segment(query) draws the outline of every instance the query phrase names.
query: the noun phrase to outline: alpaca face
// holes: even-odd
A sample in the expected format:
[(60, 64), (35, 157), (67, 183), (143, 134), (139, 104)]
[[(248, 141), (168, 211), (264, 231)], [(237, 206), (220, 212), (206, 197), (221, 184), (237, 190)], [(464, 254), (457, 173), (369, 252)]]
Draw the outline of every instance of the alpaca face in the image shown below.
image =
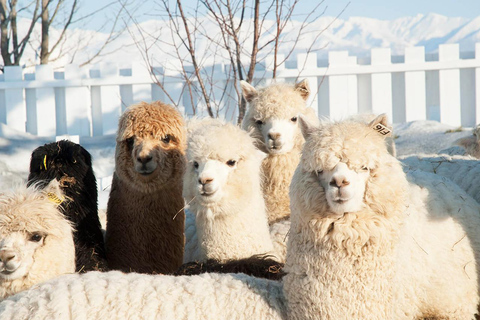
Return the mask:
[(192, 183), (195, 183), (195, 195), (202, 203), (207, 204), (217, 202), (223, 198), (226, 192), (226, 186), (230, 173), (236, 170), (237, 166), (238, 160), (234, 159), (229, 159), (225, 161), (212, 159), (206, 159), (202, 160), (198, 159), (193, 161), (192, 165), (194, 169), (193, 172), (195, 178)]
[(266, 151), (271, 154), (282, 154), (290, 152), (294, 147), (300, 133), (297, 123), (298, 115), (293, 115), (287, 119), (270, 118), (258, 119), (255, 122), (258, 131), (261, 133)]
[(361, 210), (363, 206), (363, 202), (365, 191), (367, 181), (369, 177), (369, 170), (367, 166), (362, 166), (356, 169), (350, 169), (346, 163), (342, 162), (338, 162), (333, 168), (320, 170), (317, 171), (318, 178), (325, 191), (326, 200), (332, 212), (342, 215), (347, 212), (353, 212)]
[(7, 281), (11, 281), (23, 277), (27, 275), (35, 261), (34, 256), (37, 249), (43, 246), (47, 235), (44, 231), (28, 232), (22, 231), (8, 232), (4, 231), (0, 231), (0, 279)]

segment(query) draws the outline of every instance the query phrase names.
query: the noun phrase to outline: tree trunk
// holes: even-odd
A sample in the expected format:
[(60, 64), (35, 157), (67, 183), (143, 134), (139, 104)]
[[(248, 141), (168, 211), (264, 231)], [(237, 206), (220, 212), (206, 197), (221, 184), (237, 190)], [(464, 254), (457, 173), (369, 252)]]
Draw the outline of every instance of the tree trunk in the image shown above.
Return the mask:
[(48, 6), (49, 0), (42, 0), (41, 23), (42, 28), (41, 31), (41, 43), (40, 60), (40, 64), (48, 64), (50, 54), (49, 49), (49, 24), (50, 26), (49, 17)]

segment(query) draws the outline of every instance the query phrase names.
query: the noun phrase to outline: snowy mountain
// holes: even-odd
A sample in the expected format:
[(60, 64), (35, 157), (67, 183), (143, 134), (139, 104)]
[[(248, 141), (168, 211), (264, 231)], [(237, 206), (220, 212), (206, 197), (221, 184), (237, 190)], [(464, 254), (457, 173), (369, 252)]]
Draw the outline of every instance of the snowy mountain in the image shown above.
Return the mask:
[[(293, 41), (298, 40), (295, 52), (304, 52), (309, 49), (314, 50), (321, 57), (325, 57), (330, 50), (348, 50), (349, 54), (364, 57), (369, 55), (370, 49), (378, 47), (390, 47), (393, 55), (402, 55), (406, 46), (424, 46), (426, 53), (437, 52), (439, 44), (448, 43), (460, 43), (460, 51), (474, 51), (475, 43), (480, 41), (480, 16), (473, 19), (455, 17), (453, 18), (431, 13), (426, 15), (419, 14), (413, 17), (405, 17), (389, 21), (360, 17), (352, 17), (346, 20), (329, 17), (322, 17), (311, 23), (303, 32), (303, 36), (297, 37), (302, 22), (292, 21), (286, 26), (283, 41), (280, 45), (280, 52), (286, 54), (291, 50)], [(134, 61), (143, 61), (147, 58), (155, 65), (164, 65), (186, 57), (188, 52), (181, 47), (178, 57), (174, 52), (172, 44), (180, 45), (180, 41), (185, 38), (185, 34), (172, 37), (168, 20), (151, 20), (135, 25), (129, 25), (126, 31), (106, 48), (105, 54), (92, 62), (113, 62), (126, 65)], [(89, 30), (74, 29), (69, 31), (64, 47), (74, 49), (53, 63), (57, 68), (72, 61), (79, 64), (91, 57), (103, 43), (109, 35)], [(207, 38), (222, 42), (220, 31), (214, 22), (207, 16), (193, 22), (200, 32), (195, 39), (195, 47), (203, 65), (229, 61), (228, 55), (210, 42)], [(264, 36), (260, 40), (261, 44), (271, 39), (274, 28), (274, 21), (265, 21), (264, 26)], [(32, 45), (26, 52), (24, 62), (26, 66), (35, 64), (36, 54)], [(251, 24), (243, 24), (247, 27), (242, 33), (243, 39), (248, 39), (252, 32)], [(268, 45), (261, 55), (265, 55), (272, 51)]]

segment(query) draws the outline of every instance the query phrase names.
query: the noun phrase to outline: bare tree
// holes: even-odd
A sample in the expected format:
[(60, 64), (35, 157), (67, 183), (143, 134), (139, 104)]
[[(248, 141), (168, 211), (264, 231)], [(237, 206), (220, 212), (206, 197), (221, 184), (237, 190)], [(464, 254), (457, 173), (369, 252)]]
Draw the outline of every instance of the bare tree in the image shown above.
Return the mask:
[[(187, 8), (181, 0), (158, 0), (161, 8), (159, 15), (163, 14), (165, 30), (155, 35), (144, 30), (137, 24), (136, 42), (138, 47), (144, 54), (144, 59), (153, 70), (156, 63), (155, 58), (149, 55), (146, 50), (155, 46), (178, 63), (177, 71), (179, 77), (185, 82), (184, 91), (190, 95), (193, 114), (200, 111), (199, 105), (204, 105), (209, 116), (214, 117), (226, 114), (225, 103), (232, 99), (238, 102), (235, 114), (238, 124), (242, 121), (246, 111), (246, 102), (243, 98), (239, 84), (239, 79), (252, 83), (258, 75), (258, 64), (265, 64), (265, 56), (273, 55), (273, 66), (267, 66), (272, 71), (268, 76), (274, 79), (277, 75), (277, 68), (288, 59), (295, 50), (299, 40), (309, 32), (315, 32), (314, 43), (318, 40), (323, 30), (307, 31), (312, 23), (324, 13), (325, 6), (323, 0), (300, 17), (298, 12), (303, 0), (199, 0), (196, 6)], [(207, 72), (207, 67), (212, 65), (212, 61), (229, 61), (222, 70), (223, 77)], [(165, 73), (155, 74), (156, 81), (168, 97), (170, 97), (164, 81)], [(208, 45), (202, 48), (197, 45), (199, 38), (203, 44), (206, 38)], [(313, 51), (314, 42), (307, 52)], [(165, 39), (165, 33), (169, 33), (169, 39)], [(163, 63), (163, 71), (168, 67)], [(179, 100), (172, 103), (181, 103)], [(291, 21), (295, 18), (295, 23)]]

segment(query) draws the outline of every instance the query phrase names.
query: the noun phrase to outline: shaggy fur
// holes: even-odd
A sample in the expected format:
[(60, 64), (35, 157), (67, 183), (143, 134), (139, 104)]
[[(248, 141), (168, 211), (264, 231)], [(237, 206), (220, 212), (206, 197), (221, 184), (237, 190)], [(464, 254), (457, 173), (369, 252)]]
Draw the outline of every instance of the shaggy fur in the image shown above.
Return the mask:
[(459, 139), (455, 142), (455, 144), (465, 149), (465, 154), (468, 155), (472, 156), (478, 159), (480, 158), (480, 124), (475, 127), (471, 136)]
[(399, 157), (399, 159), (404, 165), (405, 170), (420, 170), (436, 174), (451, 180), (457, 184), (479, 203), (480, 203), (480, 185), (478, 178), (480, 175), (480, 163), (477, 159), (470, 156), (463, 156), (457, 155), (453, 156), (445, 155), (423, 155), (418, 155)]
[[(288, 319), (473, 319), (479, 300), (478, 276), (480, 241), (478, 230), (480, 226), (479, 205), (456, 185), (440, 177), (419, 171), (406, 177), (399, 162), (387, 152), (383, 136), (376, 131), (386, 125), (386, 118), (381, 116), (368, 125), (353, 121), (325, 124), (317, 128), (302, 121), (306, 141), (301, 161), (294, 175), (290, 189), (292, 214), (285, 269), (284, 288), (289, 308)], [(344, 200), (333, 203), (332, 191), (337, 190), (342, 197), (359, 181), (365, 184), (356, 186), (357, 190), (362, 190), (360, 205), (350, 211), (341, 210), (351, 205), (353, 200)], [(332, 181), (324, 179), (340, 169), (351, 176), (333, 176)]]
[(185, 169), (186, 132), (183, 118), (176, 109), (160, 102), (147, 103), (143, 102), (129, 107), (120, 118), (117, 136), (115, 167), (107, 210), (106, 247), (109, 267), (127, 272), (132, 271), (146, 273), (172, 273), (182, 264), (184, 245), (184, 201), (182, 195), (182, 179)]
[(0, 319), (14, 319), (18, 320), (37, 319), (65, 319), (71, 317), (77, 319), (199, 319), (249, 319), (276, 320), (285, 319), (285, 306), (281, 283), (264, 279), (259, 279), (241, 274), (205, 274), (198, 276), (179, 276), (149, 275), (134, 273), (125, 274), (117, 271), (103, 273), (95, 272), (63, 276), (33, 288), (10, 298), (0, 303)]
[(91, 155), (82, 146), (66, 140), (46, 144), (34, 150), (31, 157), (28, 185), (35, 183), (46, 184), (53, 179), (60, 181), (60, 187), (69, 201), (61, 204), (62, 211), (67, 219), (71, 221), (74, 227), (74, 237), (76, 261), (76, 272), (82, 272), (106, 269), (106, 256), (104, 240), (98, 215), (98, 209), (97, 200), (98, 196), (96, 180), (92, 167)]
[[(184, 197), (189, 206), (189, 211), (196, 215), (195, 219), (198, 247), (198, 253), (186, 251), (184, 261), (188, 262), (194, 260), (204, 261), (212, 259), (222, 262), (250, 257), (256, 254), (264, 254), (273, 252), (273, 247), (268, 230), (267, 220), (260, 182), (260, 166), (264, 155), (253, 146), (253, 140), (248, 133), (233, 125), (219, 120), (205, 119), (203, 120), (193, 120), (189, 125), (189, 134), (187, 155), (188, 164), (184, 179)], [(196, 246), (188, 243), (196, 239), (188, 238), (186, 248), (196, 250)], [(187, 225), (187, 235), (194, 236)]]
[[(386, 136), (385, 139), (385, 144), (386, 142), (388, 152), (393, 156), (396, 157), (396, 146), (395, 142), (393, 138), (393, 128), (391, 124), (389, 123), (386, 127), (392, 132)], [(358, 114), (354, 115), (349, 118), (351, 120), (363, 122), (363, 123), (368, 124), (373, 120), (375, 119), (377, 115), (368, 113), (366, 114)]]
[(304, 140), (298, 127), (297, 120), (301, 113), (313, 122), (319, 122), (313, 110), (304, 105), (310, 93), (308, 82), (304, 80), (294, 85), (284, 84), (276, 84), (257, 90), (245, 81), (241, 82), (243, 94), (249, 106), (242, 124), (242, 128), (252, 133), (257, 147), (268, 154), (262, 164), (262, 172), (264, 176), (263, 189), (269, 224), (288, 218), (290, 214), (288, 189), (292, 176), (300, 158), (300, 153)]
[(13, 192), (0, 194), (0, 299), (27, 289), (36, 284), (66, 273), (73, 273), (75, 269), (75, 252), (71, 225), (60, 211), (59, 200), (64, 198), (56, 180), (52, 180), (52, 182), (41, 190), (35, 185), (28, 188), (21, 187)]
[(204, 273), (242, 273), (259, 278), (264, 278), (272, 280), (280, 280), (284, 275), (283, 270), (283, 264), (276, 261), (268, 256), (251, 256), (253, 257), (243, 259), (220, 262), (211, 258), (205, 262), (190, 262), (183, 265), (175, 272), (175, 275), (196, 275)]

